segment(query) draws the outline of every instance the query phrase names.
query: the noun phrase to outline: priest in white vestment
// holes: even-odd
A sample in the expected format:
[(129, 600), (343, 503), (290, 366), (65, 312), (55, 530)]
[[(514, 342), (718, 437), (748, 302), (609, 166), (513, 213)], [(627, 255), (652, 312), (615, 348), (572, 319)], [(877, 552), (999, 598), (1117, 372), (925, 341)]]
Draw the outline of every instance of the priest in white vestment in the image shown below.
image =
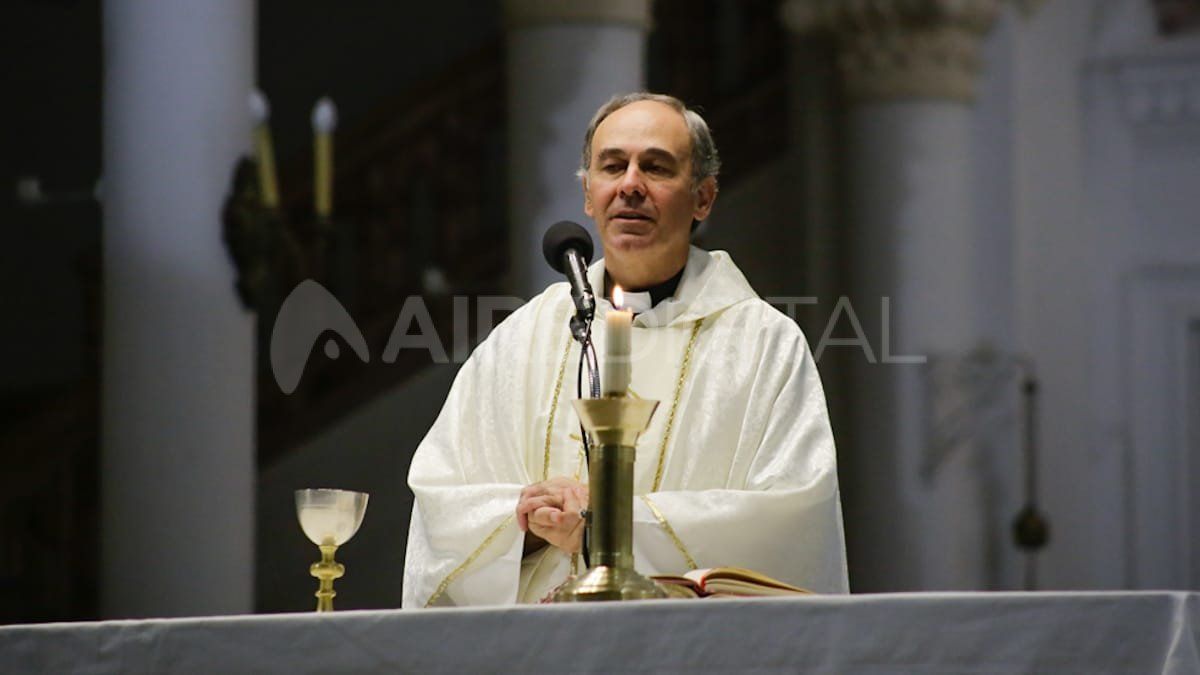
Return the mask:
[[(587, 132), (581, 166), (585, 212), (596, 221), (605, 255), (588, 269), (592, 288), (605, 290), (592, 327), (597, 353), (605, 353), (605, 315), (613, 310), (609, 289), (616, 284), (630, 291), (626, 305), (634, 310), (631, 396), (661, 401), (651, 424), (638, 441), (634, 480), (634, 565), (643, 574), (677, 574), (693, 568), (740, 565), (818, 592), (847, 593), (848, 587), (834, 444), (819, 376), (805, 338), (794, 322), (758, 297), (727, 254), (690, 247), (690, 231), (709, 214), (716, 197), (717, 154), (705, 122), (675, 98), (641, 93), (614, 98), (598, 111)], [(404, 575), (403, 607), (482, 605), (537, 601), (584, 566), (579, 553), (588, 480), (577, 416), (573, 409), (579, 348), (568, 328), (574, 309), (567, 283), (555, 283), (503, 321), (461, 368), (441, 413), (414, 456), (408, 479), (415, 496)]]

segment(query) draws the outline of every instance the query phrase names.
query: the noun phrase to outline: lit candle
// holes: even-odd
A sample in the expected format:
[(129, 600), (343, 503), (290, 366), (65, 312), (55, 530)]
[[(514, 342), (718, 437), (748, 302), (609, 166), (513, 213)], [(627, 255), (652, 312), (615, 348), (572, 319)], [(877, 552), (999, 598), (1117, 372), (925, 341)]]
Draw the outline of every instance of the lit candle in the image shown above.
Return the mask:
[(332, 211), (333, 146), (332, 133), (336, 127), (336, 108), (330, 98), (322, 97), (315, 106), (312, 115), (312, 123), (314, 134), (314, 209), (318, 219), (328, 219)]
[(256, 89), (250, 95), (250, 107), (255, 126), (253, 132), (261, 198), (263, 206), (273, 209), (279, 207), (279, 196), (272, 140), (269, 127), (269, 105), (262, 93)]
[(623, 305), (622, 291), (618, 285), (613, 293), (614, 309), (606, 314), (606, 340), (603, 395), (608, 396), (625, 396), (631, 381), (631, 333), (633, 312), (619, 308)]

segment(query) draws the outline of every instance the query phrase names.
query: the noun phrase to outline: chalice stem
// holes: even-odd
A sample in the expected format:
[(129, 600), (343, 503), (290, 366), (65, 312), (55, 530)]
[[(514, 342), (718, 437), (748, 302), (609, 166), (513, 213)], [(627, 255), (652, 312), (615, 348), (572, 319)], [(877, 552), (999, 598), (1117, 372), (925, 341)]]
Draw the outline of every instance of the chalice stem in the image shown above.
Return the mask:
[(333, 599), (336, 595), (336, 591), (333, 590), (333, 582), (331, 578), (321, 578), (318, 591), (314, 594), (317, 599), (317, 604), (316, 611), (321, 612), (328, 612), (333, 611)]
[(333, 599), (336, 595), (333, 585), (334, 580), (344, 574), (344, 566), (333, 559), (337, 546), (326, 544), (319, 547), (322, 554), (321, 561), (310, 566), (310, 574), (319, 579), (319, 587), (314, 595), (317, 599), (316, 612), (326, 612), (333, 611)]

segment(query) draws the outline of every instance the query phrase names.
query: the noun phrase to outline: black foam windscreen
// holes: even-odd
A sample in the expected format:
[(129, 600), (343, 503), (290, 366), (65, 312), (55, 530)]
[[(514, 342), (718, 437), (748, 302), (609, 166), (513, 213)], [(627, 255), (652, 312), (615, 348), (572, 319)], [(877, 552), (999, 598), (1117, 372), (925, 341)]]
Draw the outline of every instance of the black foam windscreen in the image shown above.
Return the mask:
[(580, 225), (574, 222), (564, 220), (556, 223), (546, 230), (543, 240), (543, 253), (548, 264), (559, 273), (566, 274), (564, 267), (563, 254), (570, 248), (574, 248), (583, 259), (585, 264), (590, 263), (594, 252), (593, 243), (589, 233)]

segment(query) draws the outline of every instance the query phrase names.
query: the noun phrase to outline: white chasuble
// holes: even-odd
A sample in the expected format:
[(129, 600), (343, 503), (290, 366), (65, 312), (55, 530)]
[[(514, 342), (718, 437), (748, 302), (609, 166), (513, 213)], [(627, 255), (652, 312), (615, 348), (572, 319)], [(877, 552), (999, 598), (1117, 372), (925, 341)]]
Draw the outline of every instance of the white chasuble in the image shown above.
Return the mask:
[[(758, 298), (727, 254), (692, 248), (675, 296), (634, 317), (631, 396), (661, 401), (649, 427), (639, 440), (635, 467), (634, 564), (643, 575), (679, 573), (695, 567), (742, 566), (818, 592), (847, 592), (848, 586), (834, 444), (819, 376), (804, 337), (794, 322)], [(522, 559), (524, 535), (516, 526), (515, 509), (520, 491), (526, 485), (562, 475), (587, 481), (578, 419), (570, 403), (577, 397), (578, 346), (570, 337), (568, 322), (573, 309), (567, 284), (557, 282), (503, 321), (462, 367), (439, 416), (414, 455), (408, 479), (415, 496), (405, 564), (403, 607), (534, 603), (583, 564), (550, 545)], [(599, 300), (593, 328), (597, 354), (604, 354), (607, 301)], [(588, 269), (592, 288), (603, 289), (603, 260)]]

